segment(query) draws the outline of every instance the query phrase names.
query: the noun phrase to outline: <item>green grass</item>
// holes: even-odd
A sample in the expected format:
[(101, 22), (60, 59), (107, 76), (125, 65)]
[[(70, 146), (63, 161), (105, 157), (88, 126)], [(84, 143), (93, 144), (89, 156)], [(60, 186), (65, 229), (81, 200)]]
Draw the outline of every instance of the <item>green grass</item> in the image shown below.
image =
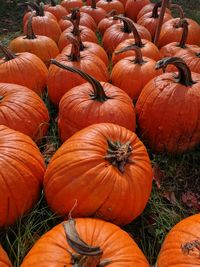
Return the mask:
[[(143, 251), (152, 266), (154, 266), (158, 254), (163, 240), (170, 229), (178, 222), (182, 219), (197, 212), (194, 208), (187, 207), (182, 200), (182, 194), (189, 191), (199, 194), (200, 163), (200, 146), (193, 151), (183, 155), (174, 157), (165, 155), (154, 155), (149, 151), (152, 161), (153, 166), (159, 166), (161, 182), (159, 190), (154, 181), (150, 199), (142, 215), (127, 226), (123, 227), (134, 239)], [(42, 191), (40, 199), (31, 211), (20, 219), (13, 225), (0, 230), (0, 242), (8, 253), (15, 267), (19, 267), (24, 257), (38, 238), (63, 219), (51, 212), (46, 203)], [(45, 158), (46, 163), (48, 163), (52, 155), (60, 145), (57, 127), (57, 111), (49, 101), (47, 94), (43, 98), (50, 112), (51, 119), (49, 132), (40, 145), (40, 148)], [(4, 20), (8, 11), (8, 7), (5, 3), (1, 5), (0, 18), (2, 22), (0, 30), (8, 28), (8, 32), (0, 34), (0, 40), (7, 45), (9, 41), (20, 34), (22, 14), (20, 16), (19, 8), (14, 4), (15, 8), (12, 9), (10, 17), (13, 18), (13, 23)], [(184, 10), (188, 17), (195, 18), (200, 24), (200, 12), (198, 9), (200, 5), (200, 0), (192, 0), (178, 1), (172, 1), (184, 5)], [(173, 192), (176, 201), (174, 203), (174, 198), (168, 200), (166, 197), (166, 192)], [(9, 5), (9, 11), (11, 6)]]

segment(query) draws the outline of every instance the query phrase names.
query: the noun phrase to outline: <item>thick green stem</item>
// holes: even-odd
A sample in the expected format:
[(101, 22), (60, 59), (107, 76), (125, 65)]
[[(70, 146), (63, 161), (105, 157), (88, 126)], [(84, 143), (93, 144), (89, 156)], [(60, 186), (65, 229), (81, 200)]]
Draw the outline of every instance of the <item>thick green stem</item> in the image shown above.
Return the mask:
[(161, 69), (161, 67), (164, 71), (168, 65), (171, 64), (178, 68), (178, 75), (176, 79), (176, 82), (181, 84), (185, 86), (191, 86), (196, 83), (196, 82), (192, 80), (191, 72), (189, 68), (186, 64), (181, 58), (175, 57), (166, 57), (168, 58), (164, 58), (158, 61), (157, 62), (155, 68), (157, 69)]
[(162, 1), (160, 1), (155, 4), (153, 9), (152, 12), (151, 18), (158, 18), (159, 16), (158, 12), (158, 8), (161, 7), (162, 3)]
[(183, 31), (181, 40), (179, 44), (179, 47), (184, 48), (185, 48), (186, 41), (188, 36), (188, 25), (189, 25), (186, 19), (183, 19), (182, 22)]
[(27, 26), (27, 30), (26, 39), (36, 39), (36, 37), (33, 31), (32, 22), (32, 20), (35, 15), (32, 11), (32, 13), (30, 17), (29, 15)]
[(101, 102), (105, 102), (105, 101), (110, 98), (106, 95), (104, 90), (100, 82), (95, 79), (95, 78), (84, 72), (79, 69), (62, 64), (57, 61), (53, 59), (51, 60), (51, 64), (57, 65), (59, 67), (67, 70), (74, 73), (78, 74), (84, 79), (92, 85), (93, 89), (93, 94), (91, 95), (91, 99)]
[(5, 60), (8, 61), (13, 59), (17, 56), (11, 51), (0, 42), (0, 49), (3, 53), (5, 57)]
[(126, 47), (125, 47), (120, 50), (115, 52), (115, 54), (119, 54), (127, 51), (134, 50), (135, 52), (135, 60), (133, 62), (136, 64), (140, 64), (141, 66), (144, 62), (141, 50), (141, 48), (135, 45), (130, 45)]

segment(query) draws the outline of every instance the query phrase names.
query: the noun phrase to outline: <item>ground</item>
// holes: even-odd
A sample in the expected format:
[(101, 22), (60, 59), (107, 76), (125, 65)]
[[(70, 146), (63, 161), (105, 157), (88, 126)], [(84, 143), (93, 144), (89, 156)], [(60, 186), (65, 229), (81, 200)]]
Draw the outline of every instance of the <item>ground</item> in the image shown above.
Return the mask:
[[(145, 210), (140, 217), (130, 224), (124, 227), (124, 228), (134, 239), (143, 251), (152, 266), (154, 265), (163, 240), (168, 232), (177, 222), (186, 217), (200, 211), (200, 188), (199, 184), (200, 174), (200, 146), (195, 150), (180, 156), (155, 155), (149, 150), (154, 170), (154, 180), (152, 194)], [(14, 225), (0, 231), (0, 240), (13, 262), (15, 267), (19, 266), (23, 258), (34, 243), (39, 237), (57, 223), (63, 220), (52, 213), (46, 204), (42, 194), (40, 200), (32, 211), (26, 215)], [(21, 33), (22, 19), (23, 12), (21, 8), (17, 6), (17, 1), (2, 1), (1, 5), (0, 14), (1, 27), (0, 30), (0, 41), (6, 44), (13, 38)], [(48, 107), (52, 116), (50, 129), (45, 141), (39, 146), (44, 155), (47, 162), (60, 144), (58, 138), (56, 124), (55, 120), (57, 115), (57, 111), (49, 102), (47, 96), (43, 98)], [(173, 1), (183, 6), (186, 15), (200, 23), (200, 0), (187, 0), (179, 1)]]

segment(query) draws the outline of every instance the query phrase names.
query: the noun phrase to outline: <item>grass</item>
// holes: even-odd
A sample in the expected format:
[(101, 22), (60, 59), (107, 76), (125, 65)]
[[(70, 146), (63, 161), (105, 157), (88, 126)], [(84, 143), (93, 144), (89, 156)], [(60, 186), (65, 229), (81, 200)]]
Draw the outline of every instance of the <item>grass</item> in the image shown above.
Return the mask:
[[(154, 266), (162, 243), (166, 235), (173, 226), (182, 219), (188, 216), (198, 212), (193, 203), (188, 202), (185, 204), (182, 199), (184, 193), (191, 192), (198, 198), (199, 189), (200, 167), (200, 147), (197, 147), (195, 150), (180, 156), (154, 155), (149, 151), (152, 161), (152, 163), (156, 170), (155, 175), (158, 182), (154, 181), (151, 196), (147, 205), (142, 215), (127, 226), (123, 227), (134, 239), (143, 251), (152, 266)], [(38, 202), (32, 210), (21, 218), (13, 225), (0, 230), (0, 242), (8, 253), (15, 267), (19, 267), (24, 257), (38, 238), (63, 219), (51, 212), (46, 203), (42, 192)], [(0, 40), (6, 44), (13, 38), (20, 34), (21, 21), (22, 17), (16, 1), (12, 4), (4, 1), (1, 5), (0, 15), (1, 25)], [(40, 146), (40, 148), (45, 158), (47, 165), (53, 153), (60, 145), (56, 121), (57, 117), (57, 111), (49, 101), (46, 93), (44, 100), (50, 112), (51, 119), (49, 132)], [(200, 12), (198, 9), (200, 5), (200, 0), (188, 0), (182, 1), (178, 0), (173, 2), (183, 5), (187, 16), (196, 19), (200, 24)], [(8, 14), (12, 21), (7, 20)]]

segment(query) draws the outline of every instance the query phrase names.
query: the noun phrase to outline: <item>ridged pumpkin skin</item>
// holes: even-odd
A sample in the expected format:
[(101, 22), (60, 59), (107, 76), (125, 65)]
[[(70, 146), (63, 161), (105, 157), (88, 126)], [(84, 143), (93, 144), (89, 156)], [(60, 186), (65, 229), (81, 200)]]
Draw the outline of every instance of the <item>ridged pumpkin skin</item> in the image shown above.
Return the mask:
[[(88, 14), (93, 18), (97, 25), (103, 18), (105, 18), (107, 13), (106, 12), (104, 9), (99, 7), (93, 8), (89, 6), (84, 6), (79, 9), (81, 10), (79, 11), (84, 12)], [(94, 1), (96, 0), (91, 0)]]
[(26, 87), (15, 84), (4, 83), (0, 83), (0, 124), (21, 132), (29, 136), (36, 141), (40, 141), (41, 139), (47, 132), (49, 124), (49, 116), (48, 111), (44, 103), (38, 95), (31, 90)]
[(136, 104), (136, 111), (138, 119), (138, 123), (140, 130), (140, 135), (144, 141), (155, 152), (181, 153), (191, 149), (200, 143), (200, 123), (199, 119), (200, 113), (200, 75), (196, 73), (192, 73), (192, 80), (196, 82), (194, 84), (186, 86), (176, 80), (173, 73), (165, 73), (153, 79), (144, 87)]
[(114, 19), (112, 15), (111, 17), (107, 17), (102, 19), (98, 24), (98, 30), (101, 34), (103, 37), (104, 32), (111, 26), (116, 24), (120, 24), (120, 20), (118, 19)]
[[(176, 267), (185, 266), (199, 267), (199, 250), (198, 246), (200, 246), (200, 213), (195, 215), (187, 217), (174, 226), (168, 234), (163, 243), (158, 257), (157, 263), (157, 267)], [(194, 244), (196, 240), (196, 245)], [(190, 247), (192, 249), (187, 249)]]
[(56, 17), (57, 21), (58, 21), (64, 16), (68, 15), (68, 11), (62, 6), (58, 4), (54, 6), (52, 5), (46, 5), (44, 6), (44, 10), (45, 10), (51, 13)]
[(150, 1), (148, 0), (127, 0), (125, 7), (125, 15), (134, 21), (135, 21), (137, 20), (137, 16), (141, 9), (146, 5), (150, 3)]
[(28, 87), (30, 89), (36, 92), (37, 94), (42, 95), (46, 85), (46, 80), (48, 72), (47, 68), (40, 58), (33, 54), (28, 52), (27, 52), (16, 53), (15, 57), (7, 61), (7, 60), (4, 59), (6, 58), (0, 59), (0, 82), (9, 83), (13, 83)]
[[(108, 222), (102, 220), (89, 218), (83, 219), (76, 219), (76, 229), (81, 239), (87, 244), (93, 246), (98, 246), (104, 252), (100, 260), (103, 262), (104, 260), (108, 260), (111, 262), (107, 265), (110, 267), (131, 267), (135, 266), (140, 267), (150, 267), (144, 255), (132, 238), (124, 231), (117, 226)], [(73, 251), (69, 245), (66, 238), (63, 224), (59, 224), (42, 236), (35, 244), (29, 252), (22, 263), (21, 267), (45, 267), (49, 266), (54, 267), (69, 266), (75, 266), (71, 264), (71, 256), (68, 250)], [(89, 266), (97, 266), (95, 265), (86, 265)]]
[(63, 0), (62, 2), (61, 0), (61, 4), (68, 12), (72, 12), (70, 11), (74, 8), (81, 7), (83, 6), (83, 2), (80, 0)]
[(2, 247), (1, 245), (0, 248), (0, 266), (3, 267), (12, 267), (12, 265), (9, 259), (7, 254)]
[[(145, 5), (140, 11), (137, 16), (137, 20), (139, 20), (143, 15), (147, 13), (152, 12), (153, 9), (155, 5), (155, 3), (152, 3)], [(171, 14), (171, 12), (167, 7), (165, 12), (169, 14)], [(160, 13), (160, 8), (158, 10)]]
[[(48, 166), (44, 181), (45, 196), (50, 207), (56, 213), (67, 216), (74, 204), (74, 200), (77, 199), (77, 206), (73, 212), (73, 217), (83, 217), (94, 216), (120, 225), (124, 225), (130, 223), (135, 218), (141, 214), (145, 207), (150, 195), (152, 183), (152, 169), (146, 149), (135, 133), (132, 132), (121, 126), (109, 123), (94, 124), (78, 132), (66, 141), (63, 144), (54, 155)], [(132, 162), (124, 165), (124, 172), (121, 172), (118, 167), (113, 166), (112, 163), (105, 158), (108, 153), (109, 141), (115, 142), (119, 141), (121, 144), (126, 145), (130, 144), (132, 151), (127, 161)]]
[[(176, 57), (179, 57), (183, 59), (186, 63), (192, 72), (199, 73), (200, 75), (200, 47), (190, 50), (182, 50), (175, 54)], [(170, 68), (167, 69), (170, 70)]]
[(101, 0), (97, 2), (96, 6), (104, 9), (106, 12), (107, 13), (111, 12), (114, 9), (116, 12), (116, 14), (124, 14), (124, 7), (122, 3), (118, 0)]
[(1, 176), (0, 185), (1, 190), (0, 199), (0, 227), (5, 226), (13, 223), (32, 207), (38, 199), (42, 183), (45, 170), (45, 166), (43, 158), (36, 144), (27, 136), (19, 132), (2, 125), (0, 125), (0, 165), (5, 167), (0, 169), (0, 178)]

